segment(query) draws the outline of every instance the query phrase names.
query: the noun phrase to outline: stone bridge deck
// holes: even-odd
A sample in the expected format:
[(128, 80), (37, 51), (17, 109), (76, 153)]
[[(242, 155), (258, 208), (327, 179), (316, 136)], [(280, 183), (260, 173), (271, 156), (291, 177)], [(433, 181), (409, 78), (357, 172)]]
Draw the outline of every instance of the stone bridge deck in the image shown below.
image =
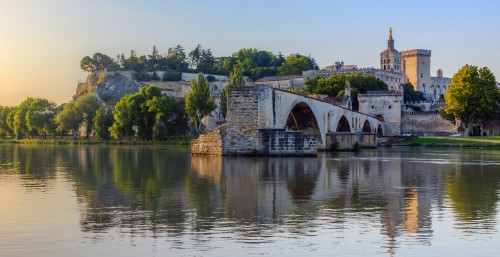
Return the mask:
[[(334, 141), (341, 140), (335, 135), (340, 134), (346, 139), (346, 134), (352, 135), (349, 141), (354, 143), (360, 141), (366, 146), (376, 146), (376, 135), (384, 135), (385, 123), (372, 116), (354, 111), (306, 96), (278, 89), (265, 85), (246, 85), (244, 86), (229, 86), (228, 91), (227, 135), (224, 140), (223, 153), (229, 155), (252, 154), (280, 155), (280, 150), (287, 155), (295, 153), (299, 155), (309, 154), (318, 150), (329, 149)], [(361, 134), (372, 135), (372, 139), (362, 139)], [(301, 132), (299, 133), (287, 133), (289, 132)], [(273, 135), (270, 139), (269, 135)]]

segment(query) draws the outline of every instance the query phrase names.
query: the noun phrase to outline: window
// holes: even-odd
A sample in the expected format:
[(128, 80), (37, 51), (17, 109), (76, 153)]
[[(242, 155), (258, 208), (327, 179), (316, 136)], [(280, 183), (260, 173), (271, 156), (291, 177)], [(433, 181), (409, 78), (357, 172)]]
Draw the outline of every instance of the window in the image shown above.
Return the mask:
[(372, 105), (371, 108), (374, 109), (374, 105)]
[(421, 78), (423, 78), (423, 73), (421, 73)]
[(390, 109), (393, 107), (390, 105), (387, 107)]

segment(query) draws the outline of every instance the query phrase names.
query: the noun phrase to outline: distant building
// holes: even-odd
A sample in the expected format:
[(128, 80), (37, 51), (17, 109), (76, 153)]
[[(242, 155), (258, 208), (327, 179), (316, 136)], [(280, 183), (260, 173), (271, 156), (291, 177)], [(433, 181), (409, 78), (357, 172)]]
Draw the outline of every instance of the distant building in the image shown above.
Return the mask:
[(443, 76), (442, 69), (438, 69), (436, 77), (431, 77), (431, 73), (430, 69), (431, 63), (431, 50), (419, 49), (414, 49), (400, 52), (396, 50), (391, 28), (389, 31), (389, 37), (387, 43), (387, 49), (380, 53), (380, 68), (358, 68), (357, 65), (346, 65), (342, 62), (336, 62), (335, 65), (328, 66), (320, 70), (314, 70), (304, 71), (302, 74), (308, 77), (321, 76), (326, 78), (332, 75), (341, 73), (350, 74), (357, 72), (361, 72), (366, 75), (373, 75), (381, 80), (388, 85), (388, 90), (398, 90), (400, 84), (407, 82), (411, 83), (416, 91), (422, 92), (430, 99), (434, 101), (440, 98), (445, 92), (450, 85), (450, 79)]

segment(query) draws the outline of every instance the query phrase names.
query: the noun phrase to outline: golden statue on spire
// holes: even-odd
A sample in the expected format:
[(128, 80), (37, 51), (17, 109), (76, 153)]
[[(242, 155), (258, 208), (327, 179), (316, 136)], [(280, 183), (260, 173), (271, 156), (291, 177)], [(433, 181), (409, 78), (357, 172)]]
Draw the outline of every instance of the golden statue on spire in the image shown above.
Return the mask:
[(389, 32), (389, 37), (392, 38), (392, 27), (390, 27)]

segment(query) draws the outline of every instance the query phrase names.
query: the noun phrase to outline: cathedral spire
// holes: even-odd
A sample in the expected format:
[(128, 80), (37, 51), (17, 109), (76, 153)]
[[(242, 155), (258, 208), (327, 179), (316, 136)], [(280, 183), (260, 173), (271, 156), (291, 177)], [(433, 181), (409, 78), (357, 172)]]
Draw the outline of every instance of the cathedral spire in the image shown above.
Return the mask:
[(389, 30), (388, 48), (389, 49), (394, 49), (394, 41), (392, 35), (392, 26)]

